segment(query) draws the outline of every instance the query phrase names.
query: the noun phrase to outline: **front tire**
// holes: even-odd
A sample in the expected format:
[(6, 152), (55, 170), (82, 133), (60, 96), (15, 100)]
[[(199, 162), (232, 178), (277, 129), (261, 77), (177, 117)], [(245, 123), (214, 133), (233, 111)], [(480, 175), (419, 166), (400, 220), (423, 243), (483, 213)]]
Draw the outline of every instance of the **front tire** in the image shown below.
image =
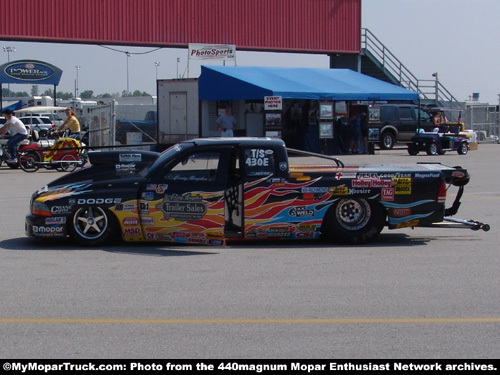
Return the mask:
[(344, 198), (335, 202), (327, 213), (323, 224), (322, 231), (328, 240), (335, 243), (362, 244), (371, 241), (379, 235), (385, 225), (385, 209), (377, 202), (373, 201), (369, 201), (363, 198)]
[(89, 206), (79, 208), (74, 214), (72, 220), (72, 226), (71, 237), (83, 244), (89, 246), (96, 246), (104, 243), (111, 239), (116, 234), (116, 224), (115, 219), (109, 210), (99, 207)]
[(434, 142), (432, 142), (428, 145), (427, 150), (427, 154), (430, 155), (437, 155), (439, 150), (437, 144)]
[(414, 156), (418, 154), (419, 152), (418, 147), (414, 144), (408, 144), (408, 153), (409, 155)]
[(67, 172), (71, 172), (75, 170), (77, 168), (78, 164), (77, 160), (75, 156), (71, 154), (66, 154), (60, 159), (61, 163), (57, 169), (60, 171)]
[(380, 147), (384, 150), (389, 150), (393, 148), (395, 144), (395, 136), (392, 132), (388, 131), (384, 131), (386, 132), (383, 132), (381, 138)]
[(40, 160), (38, 154), (31, 152), (27, 153), (23, 155), (22, 153), (19, 157), (19, 163), (22, 169), (26, 172), (34, 172), (38, 170), (39, 169), (39, 165), (38, 164)]
[(462, 142), (459, 146), (457, 150), (458, 154), (462, 155), (466, 155), (467, 154), (469, 149), (468, 144), (467, 142)]

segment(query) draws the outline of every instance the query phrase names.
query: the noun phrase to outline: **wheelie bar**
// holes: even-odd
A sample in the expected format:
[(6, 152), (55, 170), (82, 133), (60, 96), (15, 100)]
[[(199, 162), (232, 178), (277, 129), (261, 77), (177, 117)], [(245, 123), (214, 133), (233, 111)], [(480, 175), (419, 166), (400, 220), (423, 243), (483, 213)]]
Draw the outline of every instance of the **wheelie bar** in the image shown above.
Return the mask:
[(455, 223), (462, 224), (469, 227), (473, 230), (478, 230), (482, 229), (484, 231), (489, 231), (490, 229), (490, 225), (488, 224), (482, 223), (478, 221), (472, 220), (467, 220), (454, 218), (445, 216), (443, 219), (446, 221)]

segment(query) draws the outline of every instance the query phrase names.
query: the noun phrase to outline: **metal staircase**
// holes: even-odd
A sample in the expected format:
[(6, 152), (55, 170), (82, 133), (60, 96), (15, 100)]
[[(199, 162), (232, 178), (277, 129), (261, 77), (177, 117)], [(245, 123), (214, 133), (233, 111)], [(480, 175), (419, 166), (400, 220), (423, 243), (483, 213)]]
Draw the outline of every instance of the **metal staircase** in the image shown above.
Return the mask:
[(460, 109), (465, 109), (463, 104), (458, 101), (439, 81), (437, 72), (433, 74), (435, 80), (425, 80), (419, 79), (368, 29), (362, 28), (362, 35), (361, 73), (401, 86), (405, 88), (419, 93), (422, 104), (436, 106), (442, 106)]

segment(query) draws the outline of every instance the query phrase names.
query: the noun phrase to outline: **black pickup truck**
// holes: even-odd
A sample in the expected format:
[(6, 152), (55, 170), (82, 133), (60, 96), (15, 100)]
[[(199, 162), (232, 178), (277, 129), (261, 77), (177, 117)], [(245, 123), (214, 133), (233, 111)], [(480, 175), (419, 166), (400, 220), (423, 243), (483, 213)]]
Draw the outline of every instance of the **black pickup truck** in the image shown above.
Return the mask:
[[(448, 218), (457, 212), (464, 187), (470, 180), (466, 170), (434, 163), (345, 166), (339, 159), (313, 154), (306, 154), (327, 158), (325, 164), (291, 165), (288, 154), (300, 151), (287, 149), (283, 141), (269, 138), (208, 138), (186, 141), (175, 145), (161, 153), (146, 151), (98, 151), (89, 153), (91, 167), (63, 176), (35, 192), (31, 199), (30, 213), (26, 218), (26, 235), (38, 238), (69, 236), (83, 244), (98, 245), (117, 236), (126, 241), (164, 241), (220, 245), (232, 240), (287, 240), (324, 238), (332, 242), (363, 243), (374, 240), (384, 227), (391, 229), (434, 226), (444, 220), (458, 222), (461, 226), (487, 230), (487, 224)], [(457, 196), (450, 208), (445, 208), (447, 192), (452, 184), (457, 190)]]
[(131, 132), (142, 133), (142, 142), (148, 143), (157, 142), (157, 136), (158, 124), (157, 111), (148, 111), (145, 115), (144, 120), (136, 120), (120, 119), (116, 121), (116, 125), (115, 140), (122, 144), (127, 144), (127, 133)]
[(431, 132), (434, 127), (431, 115), (416, 105), (410, 104), (383, 104), (371, 106), (368, 110), (369, 124), (369, 141), (373, 143), (377, 143), (382, 150), (392, 149), (397, 142), (410, 142), (412, 138), (416, 133), (419, 128), (427, 132)]

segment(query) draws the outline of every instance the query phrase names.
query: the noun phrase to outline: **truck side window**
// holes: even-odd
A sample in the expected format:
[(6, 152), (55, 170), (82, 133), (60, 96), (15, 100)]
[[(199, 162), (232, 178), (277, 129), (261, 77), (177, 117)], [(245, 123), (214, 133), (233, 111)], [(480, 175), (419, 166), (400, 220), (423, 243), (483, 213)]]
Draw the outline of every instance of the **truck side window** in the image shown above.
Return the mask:
[(275, 158), (274, 151), (271, 149), (250, 148), (244, 150), (244, 169), (246, 177), (261, 177), (265, 176), (274, 175), (275, 169)]
[(400, 107), (399, 111), (400, 115), (400, 119), (409, 120), (413, 120), (414, 118), (412, 109), (407, 107)]
[(216, 152), (199, 152), (185, 157), (170, 170), (165, 176), (165, 180), (170, 181), (177, 181), (208, 182), (215, 182), (217, 179), (217, 175), (219, 167), (220, 153)]
[(381, 121), (392, 121), (397, 120), (397, 107), (393, 106), (382, 106), (380, 109), (380, 115)]

